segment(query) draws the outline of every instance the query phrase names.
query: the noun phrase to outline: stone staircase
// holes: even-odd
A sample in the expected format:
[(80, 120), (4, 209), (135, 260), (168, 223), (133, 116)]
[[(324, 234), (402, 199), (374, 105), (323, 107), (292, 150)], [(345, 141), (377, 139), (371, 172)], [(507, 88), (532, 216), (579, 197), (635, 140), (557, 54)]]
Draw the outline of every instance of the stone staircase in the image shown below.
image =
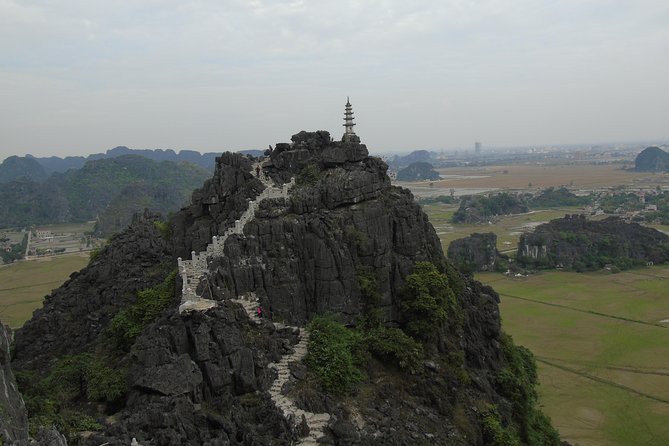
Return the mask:
[[(290, 182), (277, 187), (272, 180), (261, 173), (257, 178), (262, 182), (265, 188), (255, 199), (249, 202), (246, 210), (235, 223), (233, 227), (228, 228), (224, 234), (212, 237), (212, 242), (206, 246), (206, 250), (199, 253), (191, 251), (191, 260), (184, 260), (178, 257), (178, 267), (183, 282), (181, 303), (179, 307), (179, 312), (190, 311), (203, 311), (216, 306), (215, 300), (205, 299), (197, 295), (197, 288), (202, 277), (208, 273), (208, 259), (223, 255), (226, 240), (233, 234), (242, 235), (245, 224), (254, 218), (255, 212), (263, 200), (273, 198), (287, 198), (289, 189), (296, 183), (293, 177)], [(262, 168), (262, 163), (256, 163), (252, 165), (251, 174), (256, 176), (256, 168)]]
[[(289, 190), (295, 183), (295, 177), (288, 183), (278, 186), (262, 174), (257, 177), (266, 188), (255, 199), (249, 202), (246, 210), (232, 227), (228, 228), (222, 235), (212, 237), (212, 241), (201, 253), (191, 252), (191, 260), (178, 259), (178, 266), (183, 281), (182, 296), (179, 312), (190, 311), (204, 311), (217, 305), (216, 301), (203, 298), (197, 294), (197, 288), (202, 277), (208, 273), (208, 259), (223, 255), (226, 240), (233, 234), (242, 235), (245, 224), (254, 218), (255, 212), (263, 200), (274, 198), (287, 198)], [(299, 341), (294, 347), (293, 353), (286, 355), (277, 363), (267, 366), (277, 370), (278, 375), (268, 391), (276, 407), (280, 409), (285, 417), (296, 426), (304, 420), (310, 432), (296, 444), (307, 446), (316, 446), (320, 438), (324, 436), (324, 429), (330, 420), (330, 415), (307, 412), (297, 407), (294, 400), (282, 393), (283, 388), (290, 378), (289, 363), (301, 361), (306, 356), (309, 335), (306, 329), (286, 325), (279, 322), (271, 322), (276, 329), (291, 328), (299, 333)], [(253, 292), (246, 296), (230, 300), (241, 305), (251, 320), (258, 324), (262, 323), (256, 316), (258, 300)], [(252, 166), (251, 174), (256, 176), (256, 167), (263, 168), (259, 162)]]
[[(284, 385), (290, 380), (291, 373), (289, 363), (294, 362), (299, 362), (306, 356), (309, 334), (306, 328), (300, 328), (287, 325), (277, 322), (272, 322), (277, 329), (286, 328), (291, 328), (299, 332), (299, 342), (293, 346), (293, 353), (283, 356), (279, 363), (272, 363), (267, 366), (275, 369), (278, 375), (272, 384), (269, 391), (272, 400), (277, 408), (280, 409), (286, 419), (297, 425), (304, 419), (308, 428), (308, 435), (300, 439), (296, 444), (306, 446), (318, 446), (318, 440), (324, 436), (324, 430), (330, 420), (330, 415), (326, 413), (314, 413), (298, 408), (293, 398), (283, 394)], [(243, 306), (250, 319), (262, 323), (257, 319), (256, 312), (259, 303), (254, 293), (249, 293), (247, 296), (231, 300)]]

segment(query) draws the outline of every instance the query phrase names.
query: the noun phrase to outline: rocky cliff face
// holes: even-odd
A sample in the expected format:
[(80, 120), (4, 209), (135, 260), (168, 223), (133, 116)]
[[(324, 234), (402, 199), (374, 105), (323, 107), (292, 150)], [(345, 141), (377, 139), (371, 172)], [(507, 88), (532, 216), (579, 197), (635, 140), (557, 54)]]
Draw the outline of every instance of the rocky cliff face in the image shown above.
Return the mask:
[(19, 392), (13, 372), (10, 364), (11, 354), (10, 356), (11, 330), (7, 327), (0, 324), (0, 390), (0, 432), (0, 444), (26, 444), (28, 439), (28, 419), (24, 402)]
[(496, 247), (497, 238), (495, 234), (491, 233), (474, 233), (467, 237), (455, 240), (451, 242), (448, 248), (448, 256), (449, 260), (469, 271), (495, 271), (498, 266), (498, 262), (500, 255)]
[(85, 351), (91, 345), (120, 309), (127, 307), (135, 301), (137, 291), (151, 287), (163, 280), (166, 271), (173, 269), (170, 247), (154, 223), (160, 219), (158, 215), (147, 213), (137, 216), (127, 230), (111, 239), (108, 245), (81, 271), (72, 274), (66, 283), (46, 297), (42, 308), (35, 311), (32, 318), (16, 334), (16, 351), (13, 363), (21, 368), (37, 369), (49, 364), (56, 358)]
[(568, 215), (563, 218), (538, 226), (533, 233), (521, 235), (517, 256), (518, 262), (527, 266), (562, 267), (569, 269), (584, 270), (598, 269), (609, 263), (623, 268), (648, 262), (661, 263), (669, 261), (669, 236), (658, 231), (635, 223), (627, 223), (617, 217), (610, 217), (601, 221), (589, 221), (582, 215)]
[[(127, 367), (122, 391), (111, 396), (90, 389), (90, 381), (102, 379), (88, 368), (74, 375), (88, 390), (75, 389), (76, 398), (63, 402), (63, 407), (88, 413), (101, 424), (79, 442), (86, 444), (128, 444), (134, 436), (143, 445), (312, 444), (360, 445), (429, 444), (482, 445), (515, 434), (528, 445), (539, 416), (533, 411), (533, 385), (518, 381), (528, 367), (501, 333), (497, 295), (491, 288), (459, 275), (444, 257), (436, 233), (407, 190), (391, 186), (383, 161), (368, 156), (366, 147), (358, 142), (333, 142), (326, 131), (293, 135), (292, 144), (277, 144), (262, 172), (278, 184), (297, 178), (287, 198), (264, 199), (242, 232), (228, 236), (223, 254), (210, 257), (197, 294), (216, 303), (206, 311), (177, 312), (179, 291), (162, 312), (150, 312), (153, 293), (136, 292), (159, 283), (180, 257), (189, 259), (235, 223), (264, 188), (245, 156), (227, 153), (217, 159), (215, 175), (193, 194), (192, 204), (173, 217), (170, 223), (171, 243), (167, 243), (148, 214), (119, 236), (86, 268), (48, 298), (45, 305), (17, 335), (15, 367), (53, 376), (53, 363), (61, 374), (64, 356), (86, 352), (100, 358), (123, 323), (142, 321), (133, 327), (131, 342), (113, 354), (113, 368)], [(345, 398), (323, 390), (303, 363), (289, 361), (306, 339), (304, 324), (315, 315), (331, 314), (351, 328), (361, 324), (369, 306), (369, 293), (375, 293), (374, 314), (387, 328), (407, 325), (406, 284), (418, 262), (431, 262), (446, 278), (449, 322), (432, 326), (418, 337), (431, 340), (420, 347), (425, 353), (411, 373), (379, 354), (363, 360), (364, 376), (357, 393)], [(321, 414), (322, 434), (308, 436), (314, 425), (303, 413)], [(290, 398), (293, 417), (277, 401), (277, 394)], [(266, 320), (249, 317), (256, 306), (264, 307)], [(259, 299), (239, 305), (244, 295)], [(551, 433), (544, 444), (556, 444)], [(146, 313), (159, 315), (146, 321)]]

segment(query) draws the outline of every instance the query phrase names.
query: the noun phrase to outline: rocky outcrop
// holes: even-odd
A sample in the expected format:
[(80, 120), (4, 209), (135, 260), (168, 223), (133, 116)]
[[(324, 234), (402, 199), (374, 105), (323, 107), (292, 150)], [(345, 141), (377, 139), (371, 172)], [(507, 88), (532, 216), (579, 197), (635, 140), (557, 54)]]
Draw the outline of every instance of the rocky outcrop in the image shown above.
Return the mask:
[(20, 367), (38, 368), (56, 357), (85, 351), (119, 310), (133, 303), (136, 298), (136, 291), (148, 288), (161, 282), (169, 270), (174, 269), (171, 259), (171, 249), (154, 223), (160, 219), (159, 215), (146, 213), (137, 215), (127, 230), (111, 239), (109, 243), (82, 271), (73, 273), (68, 281), (45, 298), (43, 307), (35, 311), (32, 318), (16, 333), (16, 351), (14, 363)]
[(425, 162), (415, 162), (397, 172), (397, 181), (414, 181), (435, 180), (439, 180), (440, 176), (438, 172), (434, 170), (432, 164)]
[(0, 444), (8, 444), (25, 445), (28, 441), (28, 418), (23, 399), (19, 392), (11, 366), (10, 346), (12, 333), (9, 327), (0, 324)]
[(669, 237), (659, 231), (633, 223), (627, 223), (618, 217), (610, 217), (601, 221), (590, 221), (583, 215), (569, 215), (539, 226), (531, 233), (521, 235), (518, 247), (517, 260), (521, 265), (553, 268), (557, 267), (580, 270), (589, 270), (601, 268), (608, 264), (623, 268), (650, 262), (663, 263), (669, 260)]
[(635, 161), (635, 166), (634, 170), (639, 171), (661, 172), (665, 172), (669, 171), (669, 153), (657, 147), (653, 146), (645, 149), (636, 156)]
[(498, 258), (503, 257), (497, 250), (496, 246), (497, 238), (495, 233), (474, 233), (467, 237), (455, 240), (451, 242), (448, 248), (448, 257), (452, 262), (468, 271), (494, 271), (498, 265)]
[[(124, 398), (97, 405), (82, 396), (75, 404), (104, 422), (102, 428), (79, 441), (85, 444), (129, 444), (134, 437), (142, 445), (246, 445), (333, 444), (337, 445), (422, 444), (482, 445), (491, 442), (482, 411), (494, 406), (502, 426), (519, 422), (497, 376), (506, 365), (496, 292), (460, 274), (444, 258), (438, 236), (408, 190), (391, 186), (383, 161), (368, 156), (366, 147), (355, 140), (333, 142), (326, 131), (295, 134), (291, 144), (278, 144), (256, 175), (254, 161), (238, 154), (222, 154), (213, 177), (193, 193), (192, 203), (170, 219), (171, 244), (166, 243), (148, 214), (122, 233), (86, 268), (48, 298), (44, 308), (17, 334), (16, 366), (46, 372), (57, 357), (92, 349), (91, 345), (106, 336), (110, 318), (135, 303), (136, 291), (155, 285), (182, 260), (191, 259), (192, 253), (209, 253), (199, 265), (204, 273), (197, 279), (195, 295), (216, 304), (177, 311), (184, 287), (177, 280), (173, 304), (156, 319), (149, 320), (127, 351), (115, 352), (115, 363), (128, 367)], [(432, 262), (448, 279), (448, 322), (434, 328), (425, 356), (413, 373), (375, 357), (366, 359), (366, 379), (358, 393), (346, 399), (324, 392), (300, 361), (309, 335), (304, 325), (315, 315), (332, 314), (351, 327), (361, 324), (364, 308), (369, 307), (369, 289), (363, 290), (361, 274), (374, 284), (374, 313), (389, 329), (406, 323), (403, 300), (407, 278), (421, 261)], [(296, 185), (275, 197), (258, 198), (271, 187), (283, 188), (294, 176)], [(265, 320), (252, 316), (257, 305), (264, 307)], [(241, 296), (253, 296), (257, 301), (240, 301)], [(218, 235), (227, 235), (223, 243), (216, 243)]]
[(495, 220), (498, 216), (503, 215), (516, 214), (528, 212), (528, 207), (518, 196), (504, 192), (496, 194), (463, 196), (460, 201), (460, 205), (458, 209), (454, 214), (452, 218), (453, 223), (487, 223)]

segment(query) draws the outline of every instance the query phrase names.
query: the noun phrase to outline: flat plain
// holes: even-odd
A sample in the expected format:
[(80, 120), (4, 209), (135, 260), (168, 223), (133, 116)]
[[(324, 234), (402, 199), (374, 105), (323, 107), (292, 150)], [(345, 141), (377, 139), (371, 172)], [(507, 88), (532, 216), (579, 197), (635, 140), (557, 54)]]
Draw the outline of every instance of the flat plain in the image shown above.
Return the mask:
[[(548, 272), (521, 278), (512, 278), (496, 273), (477, 274), (477, 279), (492, 286), (501, 296), (502, 328), (514, 337), (516, 343), (528, 347), (537, 357), (540, 403), (564, 439), (578, 446), (669, 445), (669, 342), (669, 324), (660, 322), (669, 318), (669, 266), (657, 266), (614, 274), (603, 272), (586, 273)], [(622, 170), (619, 164), (603, 165), (521, 165), (439, 169), (447, 179), (422, 186), (414, 194), (430, 190), (429, 197), (474, 189), (534, 191), (539, 187), (570, 186), (584, 191), (619, 186), (642, 188), (668, 187), (669, 175), (662, 173), (641, 173)], [(450, 218), (458, 206), (445, 204), (432, 204), (422, 206), (440, 237), (445, 252), (452, 240), (477, 232), (494, 232), (498, 238), (498, 249), (509, 254), (515, 252), (520, 233), (531, 230), (535, 225), (569, 214), (583, 212), (580, 208), (559, 208), (501, 217), (491, 224), (471, 225), (451, 224)], [(656, 225), (657, 229), (669, 232), (669, 227)]]
[(18, 328), (31, 317), (34, 310), (42, 306), (43, 298), (53, 290), (63, 284), (72, 273), (79, 270), (89, 263), (89, 253), (72, 254), (39, 258), (34, 260), (22, 261), (0, 267), (0, 321), (14, 328)]
[(536, 355), (540, 379), (540, 402), (565, 440), (577, 445), (669, 445), (669, 425), (666, 421), (669, 414), (669, 325), (660, 321), (669, 318), (669, 266), (657, 266), (615, 274), (598, 272), (592, 273), (548, 272), (521, 278), (512, 278), (493, 273), (477, 274), (477, 279), (492, 286), (500, 295), (503, 327), (518, 344), (526, 346)]

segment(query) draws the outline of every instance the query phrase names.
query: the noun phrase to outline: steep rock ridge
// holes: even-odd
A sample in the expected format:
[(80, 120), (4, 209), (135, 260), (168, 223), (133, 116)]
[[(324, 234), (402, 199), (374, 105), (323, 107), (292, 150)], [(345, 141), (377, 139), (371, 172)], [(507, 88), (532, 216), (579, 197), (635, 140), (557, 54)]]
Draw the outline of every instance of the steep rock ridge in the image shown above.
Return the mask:
[(239, 305), (231, 302), (221, 302), (218, 306), (205, 312), (173, 313), (160, 319), (139, 337), (131, 351), (133, 362), (128, 378), (130, 389), (125, 408), (118, 421), (108, 426), (105, 431), (90, 438), (86, 444), (97, 445), (108, 441), (129, 444), (132, 438), (145, 445), (291, 444), (297, 437), (292, 427), (273, 404), (266, 391), (272, 383), (272, 372), (268, 365), (291, 351), (291, 345), (298, 341), (292, 329), (276, 329), (271, 323), (253, 324)]
[(600, 268), (609, 263), (614, 264), (631, 262), (639, 264), (648, 262), (661, 263), (669, 261), (669, 236), (654, 229), (642, 226), (636, 223), (627, 223), (618, 217), (610, 217), (601, 221), (591, 221), (586, 219), (584, 215), (568, 215), (539, 226), (531, 233), (521, 235), (518, 247), (517, 259), (522, 264), (549, 267), (563, 267), (569, 269), (593, 269)]
[[(326, 131), (293, 135), (293, 144), (278, 144), (263, 167), (273, 184), (284, 185), (294, 176), (297, 182), (286, 196), (257, 200), (267, 188), (263, 177), (255, 178), (252, 159), (229, 153), (218, 158), (214, 177), (193, 193), (192, 204), (170, 219), (173, 246), (168, 246), (149, 216), (124, 231), (85, 269), (47, 299), (45, 306), (17, 336), (16, 364), (24, 369), (46, 368), (59, 356), (84, 351), (102, 332), (113, 315), (133, 304), (134, 292), (156, 284), (183, 259), (206, 250), (215, 237), (237, 226), (204, 267), (207, 272), (198, 278), (197, 296), (217, 302), (205, 311), (178, 312), (178, 299), (139, 333), (121, 362), (129, 367), (123, 400), (100, 406), (84, 398), (76, 403), (104, 424), (81, 444), (129, 444), (133, 437), (142, 445), (265, 445), (314, 444), (368, 445), (432, 444), (489, 445), (496, 428), (518, 422), (513, 387), (505, 388), (499, 372), (508, 365), (500, 325), (497, 294), (490, 288), (458, 274), (445, 259), (435, 231), (408, 190), (391, 186), (383, 161), (367, 156), (366, 147), (357, 141), (333, 142)], [(308, 333), (302, 329), (311, 316), (330, 313), (351, 326), (359, 324), (365, 305), (360, 274), (370, 274), (378, 287), (380, 318), (390, 328), (407, 323), (402, 297), (407, 279), (419, 261), (429, 261), (446, 275), (452, 294), (453, 315), (449, 323), (435, 328), (424, 359), (413, 374), (379, 358), (370, 358), (360, 393), (343, 399), (322, 391), (300, 362)], [(255, 305), (262, 305), (269, 320), (252, 317)], [(259, 203), (252, 216), (235, 225), (249, 210), (251, 201)], [(258, 301), (240, 302), (239, 297), (255, 295)], [(183, 286), (176, 281), (175, 298)]]
[(205, 310), (215, 305), (215, 301), (210, 299), (202, 298), (203, 290), (198, 290), (201, 278), (208, 274), (208, 266), (212, 258), (224, 255), (226, 241), (232, 236), (243, 236), (243, 229), (247, 222), (254, 218), (257, 209), (265, 200), (277, 198), (288, 198), (288, 189), (294, 185), (294, 178), (288, 183), (281, 185), (274, 184), (267, 175), (259, 176), (263, 163), (256, 163), (252, 166), (251, 173), (256, 172), (256, 177), (262, 181), (265, 188), (255, 199), (248, 202), (246, 209), (232, 227), (226, 229), (224, 233), (212, 237), (212, 242), (206, 246), (205, 250), (199, 253), (191, 251), (191, 260), (183, 260), (180, 256), (177, 261), (183, 284), (181, 303), (179, 308), (180, 312), (191, 310)]
[(162, 281), (166, 272), (174, 268), (172, 263), (168, 244), (154, 223), (160, 219), (157, 214), (146, 213), (137, 216), (127, 230), (111, 239), (108, 246), (81, 271), (72, 274), (66, 283), (46, 297), (42, 308), (35, 311), (32, 318), (16, 333), (16, 349), (14, 364), (22, 368), (32, 364), (31, 368), (63, 355), (81, 352), (94, 340), (117, 312), (133, 302), (135, 292), (156, 285)]
[(10, 328), (0, 324), (0, 444), (15, 444), (20, 445), (27, 444), (28, 438), (28, 420), (24, 402), (21, 395), (18, 390), (15, 378), (11, 368), (10, 361), (11, 357), (10, 352), (11, 337), (12, 333)]
[(366, 148), (363, 144), (331, 142), (327, 132), (303, 133), (293, 136), (293, 146), (278, 144), (265, 168), (271, 177), (284, 182), (293, 176), (297, 176), (297, 185), (291, 190), (289, 199), (264, 200), (244, 229), (244, 237), (230, 238), (226, 243), (224, 256), (212, 259), (208, 288), (214, 292), (212, 297), (217, 300), (255, 292), (271, 317), (293, 323), (303, 324), (314, 314), (333, 312), (344, 315), (351, 323), (359, 316), (361, 296), (357, 278), (357, 269), (366, 265), (375, 269), (383, 297), (381, 305), (391, 320), (397, 318), (391, 295), (397, 292), (416, 261), (440, 262), (442, 255), (437, 238), (428, 221), (407, 190), (392, 187), (386, 173), (387, 166), (378, 159), (366, 156)]

